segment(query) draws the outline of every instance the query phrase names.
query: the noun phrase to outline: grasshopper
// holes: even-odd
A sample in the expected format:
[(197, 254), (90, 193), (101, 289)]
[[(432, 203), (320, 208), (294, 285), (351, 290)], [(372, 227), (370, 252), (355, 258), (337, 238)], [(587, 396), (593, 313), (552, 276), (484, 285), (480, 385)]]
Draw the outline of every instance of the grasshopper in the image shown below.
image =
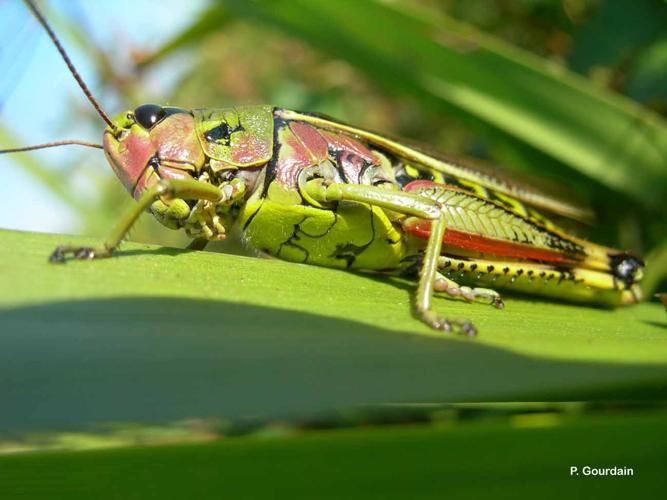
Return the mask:
[(190, 248), (203, 249), (208, 241), (223, 240), (233, 226), (238, 226), (249, 247), (283, 260), (342, 269), (414, 276), (417, 282), (414, 304), (417, 315), (434, 329), (476, 335), (471, 321), (446, 318), (432, 309), (432, 297), (435, 292), (504, 308), (496, 287), (576, 302), (615, 306), (639, 301), (643, 262), (633, 255), (574, 237), (550, 221), (550, 215), (582, 220), (589, 215), (585, 209), (524, 184), (505, 179), (493, 171), (439, 155), (374, 132), (342, 123), (326, 116), (264, 105), (222, 108), (187, 109), (144, 104), (110, 119), (91, 94), (49, 25), (31, 0), (24, 0), (52, 40), (79, 85), (105, 123), (102, 146), (71, 140), (4, 151), (21, 151), (66, 144), (81, 144), (101, 148), (118, 178), (137, 202), (99, 247), (58, 246), (49, 261), (59, 263), (69, 258), (88, 260), (112, 256), (138, 217), (147, 210), (167, 228), (184, 230), (193, 240)]

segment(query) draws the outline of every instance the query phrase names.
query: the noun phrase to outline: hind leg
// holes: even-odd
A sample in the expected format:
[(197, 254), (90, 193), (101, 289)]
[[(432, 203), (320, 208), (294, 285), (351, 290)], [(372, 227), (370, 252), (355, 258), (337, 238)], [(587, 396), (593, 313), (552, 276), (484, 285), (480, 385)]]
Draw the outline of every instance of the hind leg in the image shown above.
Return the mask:
[(321, 178), (316, 178), (304, 182), (300, 187), (308, 198), (319, 204), (340, 201), (349, 201), (365, 203), (407, 215), (430, 221), (431, 227), (428, 240), (422, 258), (414, 305), (419, 315), (424, 322), (433, 328), (444, 331), (454, 331), (473, 337), (477, 331), (470, 321), (445, 318), (432, 308), (432, 297), (446, 223), (440, 204), (434, 200), (409, 193), (381, 189), (374, 186), (347, 184), (325, 184)]

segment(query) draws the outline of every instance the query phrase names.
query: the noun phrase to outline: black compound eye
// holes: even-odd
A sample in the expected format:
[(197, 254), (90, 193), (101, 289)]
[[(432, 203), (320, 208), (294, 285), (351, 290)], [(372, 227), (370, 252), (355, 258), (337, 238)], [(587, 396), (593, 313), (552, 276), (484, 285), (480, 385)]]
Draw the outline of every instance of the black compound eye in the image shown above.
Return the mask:
[(138, 107), (134, 110), (135, 119), (141, 126), (148, 130), (163, 118), (165, 117), (165, 111), (163, 107), (155, 104), (145, 104)]

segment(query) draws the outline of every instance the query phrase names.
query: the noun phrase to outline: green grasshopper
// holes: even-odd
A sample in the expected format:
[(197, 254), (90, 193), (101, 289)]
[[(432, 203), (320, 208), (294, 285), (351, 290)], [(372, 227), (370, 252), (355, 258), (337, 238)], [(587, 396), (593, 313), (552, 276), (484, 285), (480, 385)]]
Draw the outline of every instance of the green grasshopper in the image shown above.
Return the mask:
[[(187, 109), (146, 104), (109, 119), (81, 79), (51, 28), (31, 0), (25, 1), (48, 33), (78, 83), (106, 124), (102, 147), (113, 170), (137, 202), (99, 247), (60, 246), (51, 254), (50, 262), (64, 262), (67, 258), (92, 259), (112, 256), (139, 216), (147, 209), (166, 227), (184, 230), (194, 240), (190, 248), (203, 249), (208, 241), (223, 240), (233, 225), (239, 227), (247, 245), (262, 252), (287, 261), (344, 269), (417, 276), (415, 308), (420, 319), (435, 329), (473, 335), (477, 332), (470, 321), (446, 319), (431, 308), (434, 291), (503, 308), (496, 286), (570, 301), (615, 306), (639, 301), (643, 263), (638, 257), (574, 237), (552, 223), (546, 214), (582, 220), (587, 211), (530, 187), (506, 180), (491, 171), (430, 153), (397, 140), (322, 116), (269, 106)], [(75, 140), (7, 151), (27, 150), (69, 143), (89, 145)]]

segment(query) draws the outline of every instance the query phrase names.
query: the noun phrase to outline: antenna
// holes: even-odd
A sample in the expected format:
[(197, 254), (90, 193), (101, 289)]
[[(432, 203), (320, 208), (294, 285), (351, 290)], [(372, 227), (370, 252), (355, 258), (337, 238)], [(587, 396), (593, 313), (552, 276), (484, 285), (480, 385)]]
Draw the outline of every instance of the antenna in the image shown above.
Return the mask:
[(40, 144), (17, 148), (8, 149), (4, 149), (0, 150), (0, 154), (22, 152), (49, 148), (67, 145), (77, 145), (94, 148), (101, 149), (105, 149), (102, 145), (85, 141), (75, 140), (64, 140), (60, 141)]
[(23, 0), (46, 31), (58, 51), (75, 79), (85, 95), (91, 103), (100, 116), (113, 131), (117, 131), (117, 127), (113, 123), (109, 117), (102, 109), (98, 102), (93, 96), (91, 92), (74, 66), (65, 50), (49, 24), (35, 4), (33, 0)]

